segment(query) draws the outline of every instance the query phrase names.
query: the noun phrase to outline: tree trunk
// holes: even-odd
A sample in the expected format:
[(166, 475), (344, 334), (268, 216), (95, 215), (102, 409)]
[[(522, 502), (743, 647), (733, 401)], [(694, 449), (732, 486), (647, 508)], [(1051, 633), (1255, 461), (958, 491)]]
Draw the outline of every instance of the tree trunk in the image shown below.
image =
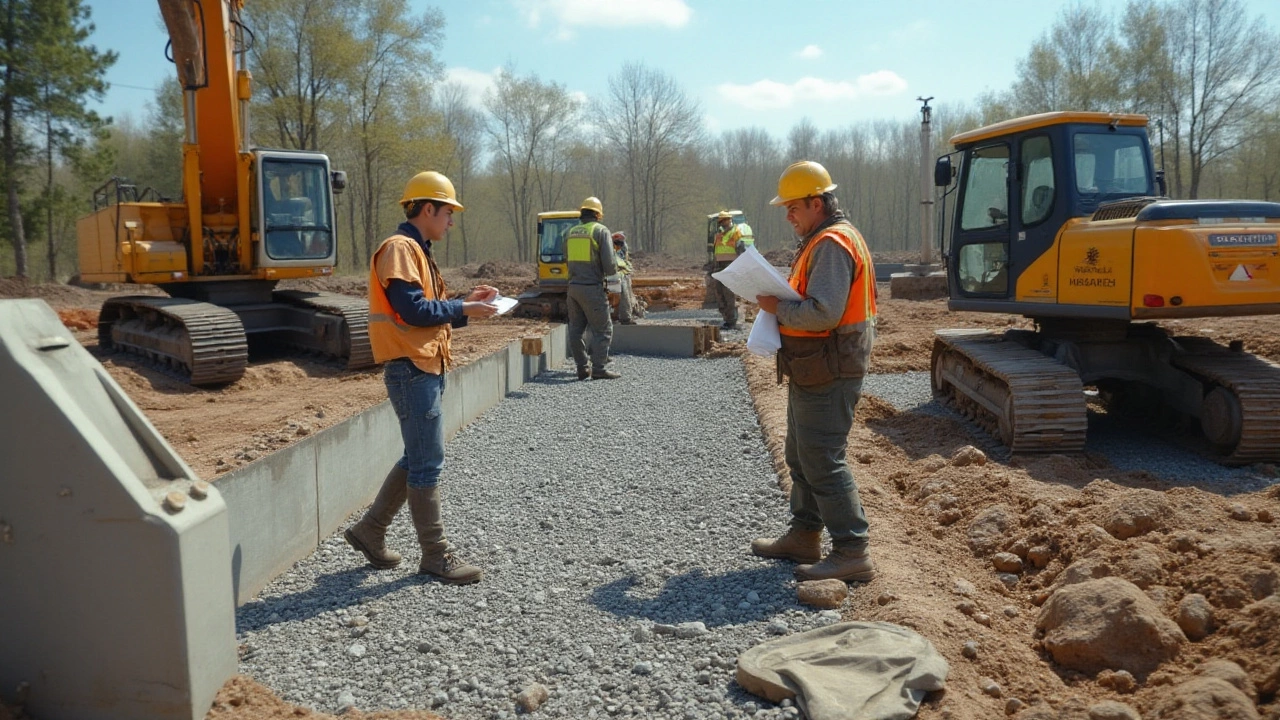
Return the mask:
[(5, 46), (8, 51), (5, 74), (5, 88), (2, 103), (4, 178), (7, 193), (7, 210), (11, 228), (11, 241), (14, 249), (15, 275), (20, 278), (27, 277), (26, 245), (16, 179), (18, 144), (14, 128), (15, 100), (12, 89), (17, 74), (14, 67), (15, 29), (15, 3), (11, 0), (6, 4), (7, 16)]
[(48, 282), (57, 282), (57, 256), (54, 233), (53, 218), (53, 193), (54, 189), (53, 176), (53, 141), (51, 117), (46, 113), (46, 158), (47, 166), (46, 189), (47, 244)]

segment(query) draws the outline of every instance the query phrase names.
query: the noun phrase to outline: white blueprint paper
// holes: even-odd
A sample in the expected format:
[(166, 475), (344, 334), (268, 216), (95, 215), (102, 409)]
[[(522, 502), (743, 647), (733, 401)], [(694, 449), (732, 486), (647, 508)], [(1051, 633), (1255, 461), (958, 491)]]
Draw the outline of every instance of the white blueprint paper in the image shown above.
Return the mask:
[(776, 316), (765, 311), (759, 311), (752, 325), (746, 344), (747, 349), (754, 354), (764, 356), (771, 356), (781, 348), (780, 336)]
[(519, 301), (517, 299), (498, 295), (488, 302), (497, 307), (497, 315), (505, 314), (513, 309), (517, 306)]
[(737, 295), (753, 303), (757, 296), (773, 296), (783, 300), (798, 301), (802, 299), (781, 274), (753, 247), (750, 247), (728, 266), (719, 272), (712, 273), (712, 277), (722, 283)]

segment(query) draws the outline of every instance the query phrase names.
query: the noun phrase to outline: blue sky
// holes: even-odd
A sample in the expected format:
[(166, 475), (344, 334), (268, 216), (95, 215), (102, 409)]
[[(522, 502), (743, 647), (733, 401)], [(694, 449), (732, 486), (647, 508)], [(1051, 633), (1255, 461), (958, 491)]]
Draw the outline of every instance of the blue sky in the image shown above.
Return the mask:
[[(758, 125), (780, 139), (805, 116), (823, 130), (875, 119), (902, 121), (918, 118), (918, 96), (935, 96), (934, 104), (969, 103), (986, 90), (1003, 90), (1012, 83), (1017, 61), (1073, 0), (787, 0), (444, 0), (433, 3), (409, 0), (414, 8), (441, 7), (446, 18), (445, 39), (439, 53), (450, 78), (472, 87), (477, 105), (495, 70), (510, 62), (519, 74), (533, 74), (587, 97), (604, 97), (609, 79), (625, 62), (639, 62), (672, 75), (703, 108), (708, 129), (714, 132)], [(97, 29), (90, 41), (121, 56), (107, 76), (113, 86), (98, 111), (120, 118), (127, 114), (142, 121), (156, 86), (173, 76), (173, 67), (162, 57), (167, 38), (152, 0), (88, 0)], [(1273, 31), (1280, 28), (1280, 1), (1245, 0), (1250, 16), (1264, 16)], [(1119, 11), (1122, 2), (1101, 4)]]

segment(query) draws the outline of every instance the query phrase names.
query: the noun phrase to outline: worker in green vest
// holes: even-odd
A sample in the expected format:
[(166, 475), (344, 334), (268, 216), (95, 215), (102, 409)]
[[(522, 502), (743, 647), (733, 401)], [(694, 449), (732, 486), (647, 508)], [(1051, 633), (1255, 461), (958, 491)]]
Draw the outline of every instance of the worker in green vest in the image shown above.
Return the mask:
[(634, 268), (630, 261), (625, 232), (619, 231), (612, 234), (612, 241), (617, 263), (620, 282), (618, 313), (619, 323), (625, 325), (635, 324), (634, 317), (635, 309), (635, 298), (632, 287), (632, 276), (634, 272)]
[[(750, 227), (746, 222), (735, 224), (729, 211), (722, 211), (716, 216), (720, 230), (716, 235), (714, 241), (714, 259), (717, 272), (722, 270), (734, 261), (738, 255), (754, 245), (754, 238)], [(728, 330), (736, 329), (738, 316), (735, 294), (724, 285), (713, 279), (716, 284), (715, 291), (718, 308), (723, 320), (721, 328)]]
[[(610, 232), (600, 221), (603, 217), (602, 203), (595, 197), (587, 197), (580, 206), (580, 223), (569, 230), (565, 242), (569, 277), (567, 295), (569, 323), (568, 336), (570, 348), (577, 367), (577, 379), (615, 379), (621, 376), (605, 369), (613, 331), (605, 279), (619, 272)], [(589, 357), (591, 366), (588, 372), (588, 351), (583, 336), (589, 326), (592, 332)]]

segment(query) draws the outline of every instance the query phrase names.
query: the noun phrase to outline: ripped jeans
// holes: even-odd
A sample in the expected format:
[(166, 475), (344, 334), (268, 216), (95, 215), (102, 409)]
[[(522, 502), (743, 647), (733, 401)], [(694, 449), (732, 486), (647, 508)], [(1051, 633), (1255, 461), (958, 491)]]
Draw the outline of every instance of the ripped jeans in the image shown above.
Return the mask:
[(444, 374), (436, 375), (422, 371), (409, 360), (401, 358), (387, 362), (384, 367), (384, 380), (390, 401), (399, 421), (404, 447), (404, 454), (396, 464), (408, 471), (407, 485), (412, 488), (429, 488), (437, 485), (444, 466), (444, 421), (442, 413), (442, 395), (446, 383)]

